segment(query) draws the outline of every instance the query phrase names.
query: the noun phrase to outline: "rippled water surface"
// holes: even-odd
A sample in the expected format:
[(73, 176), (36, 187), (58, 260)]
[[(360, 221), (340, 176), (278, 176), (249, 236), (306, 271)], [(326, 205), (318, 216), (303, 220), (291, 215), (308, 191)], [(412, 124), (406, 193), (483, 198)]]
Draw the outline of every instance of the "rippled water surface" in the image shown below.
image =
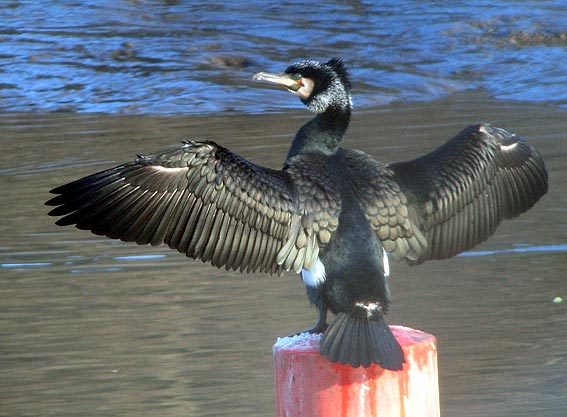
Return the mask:
[[(255, 417), (275, 415), (271, 347), (275, 338), (312, 326), (316, 312), (308, 306), (300, 280), (291, 274), (281, 278), (258, 275), (242, 276), (217, 270), (161, 247), (142, 247), (93, 236), (87, 232), (55, 226), (44, 205), (50, 188), (133, 157), (134, 153), (159, 150), (190, 136), (215, 140), (260, 163), (279, 168), (295, 129), (304, 121), (305, 112), (291, 111), (279, 115), (187, 116), (134, 116), (79, 114), (5, 114), (0, 116), (2, 148), (0, 155), (0, 229), (0, 416), (208, 416)], [(549, 106), (533, 106), (491, 101), (484, 96), (469, 94), (429, 103), (387, 106), (355, 114), (347, 145), (360, 148), (387, 162), (412, 157), (435, 147), (473, 120), (485, 119), (529, 137), (546, 159), (551, 177), (550, 193), (528, 213), (502, 225), (495, 236), (466, 256), (412, 268), (393, 264), (391, 322), (422, 329), (438, 336), (441, 401), (444, 416), (546, 417), (565, 416), (567, 384), (567, 302), (553, 303), (555, 297), (567, 298), (567, 186), (567, 118), (565, 112)]]
[(567, 4), (564, 0), (451, 1), (347, 1), (315, 2), (301, 1), (269, 2), (250, 0), (245, 2), (138, 0), (89, 1), (7, 0), (0, 3), (0, 109), (12, 111), (79, 111), (121, 113), (162, 113), (251, 112), (275, 108), (273, 99), (267, 100), (262, 90), (251, 88), (251, 73), (261, 70), (281, 71), (291, 62), (307, 58), (326, 59), (339, 54), (353, 69), (357, 93), (355, 105), (363, 107), (386, 103), (433, 99), (468, 89), (485, 89), (490, 96), (506, 99), (554, 102), (564, 106), (567, 102)]

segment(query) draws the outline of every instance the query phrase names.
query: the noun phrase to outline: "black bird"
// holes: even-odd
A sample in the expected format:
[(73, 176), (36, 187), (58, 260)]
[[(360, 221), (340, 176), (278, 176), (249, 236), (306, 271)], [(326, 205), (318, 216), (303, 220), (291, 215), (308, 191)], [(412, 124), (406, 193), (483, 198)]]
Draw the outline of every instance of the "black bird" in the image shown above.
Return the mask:
[[(309, 299), (318, 309), (319, 319), (310, 332), (323, 332), (320, 352), (333, 362), (366, 367), (374, 363), (391, 370), (400, 370), (405, 360), (401, 349), (384, 320), (390, 299), (387, 281), (389, 256), (415, 264), (431, 259), (447, 258), (472, 247), (488, 238), (503, 219), (517, 216), (534, 205), (547, 192), (547, 175), (543, 160), (534, 148), (524, 140), (504, 130), (482, 123), (468, 127), (448, 142), (428, 154), (414, 160), (386, 165), (378, 162), (363, 152), (340, 147), (351, 117), (350, 82), (348, 73), (342, 61), (335, 58), (325, 63), (303, 61), (289, 67), (281, 74), (257, 73), (253, 79), (282, 85), (297, 96), (316, 116), (298, 130), (281, 171), (258, 166), (211, 141), (187, 141), (177, 148), (156, 154), (139, 156), (134, 161), (83, 178), (51, 190), (56, 195), (45, 204), (57, 206), (48, 214), (61, 217), (57, 225), (70, 225), (115, 239), (155, 245), (164, 243), (188, 256), (216, 266), (243, 272), (261, 271), (276, 274), (291, 270), (301, 274)], [(327, 325), (328, 309), (337, 316), (332, 323)]]

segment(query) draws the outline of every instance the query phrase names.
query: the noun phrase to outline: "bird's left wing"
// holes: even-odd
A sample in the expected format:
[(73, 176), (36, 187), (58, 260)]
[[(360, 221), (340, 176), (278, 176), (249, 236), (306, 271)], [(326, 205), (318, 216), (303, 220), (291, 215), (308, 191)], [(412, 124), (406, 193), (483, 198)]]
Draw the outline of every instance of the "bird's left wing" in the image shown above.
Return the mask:
[(318, 243), (315, 238), (305, 239), (315, 235), (311, 229), (313, 222), (306, 222), (302, 213), (302, 205), (286, 171), (278, 171), (256, 165), (213, 142), (205, 141), (188, 141), (178, 148), (148, 156), (142, 155), (134, 161), (83, 178), (51, 190), (56, 195), (45, 204), (56, 206), (49, 214), (53, 216), (65, 216), (57, 221), (58, 225), (75, 225), (81, 229), (116, 239), (154, 245), (165, 243), (190, 257), (228, 269), (277, 273), (290, 269), (310, 268), (318, 255)]

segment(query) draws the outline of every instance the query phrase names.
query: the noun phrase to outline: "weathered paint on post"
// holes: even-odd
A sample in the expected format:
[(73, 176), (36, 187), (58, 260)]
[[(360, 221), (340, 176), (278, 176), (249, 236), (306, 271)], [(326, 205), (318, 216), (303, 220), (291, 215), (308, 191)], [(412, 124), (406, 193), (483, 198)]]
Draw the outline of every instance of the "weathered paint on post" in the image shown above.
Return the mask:
[(368, 368), (356, 368), (331, 362), (319, 354), (320, 335), (305, 334), (279, 339), (274, 347), (277, 417), (440, 417), (438, 384), (436, 340), (434, 336), (417, 330), (399, 326), (390, 326), (407, 359), (401, 372), (385, 370), (378, 365), (373, 365)]

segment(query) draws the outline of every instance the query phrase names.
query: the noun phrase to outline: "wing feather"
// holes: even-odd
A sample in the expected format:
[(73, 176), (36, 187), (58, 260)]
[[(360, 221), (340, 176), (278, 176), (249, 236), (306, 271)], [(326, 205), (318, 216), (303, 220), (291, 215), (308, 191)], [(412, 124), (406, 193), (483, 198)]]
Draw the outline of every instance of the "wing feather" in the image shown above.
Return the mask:
[(414, 263), (419, 263), (429, 259), (443, 259), (469, 249), (485, 240), (492, 234), (503, 219), (517, 216), (530, 208), (547, 192), (548, 180), (544, 162), (533, 146), (524, 140), (504, 130), (485, 124), (477, 124), (467, 128), (443, 146), (420, 158), (406, 162), (392, 164), (388, 167), (394, 172), (393, 178), (399, 185), (401, 192), (408, 197), (412, 221), (427, 239), (427, 250), (421, 252)]
[(405, 259), (412, 261), (422, 254), (427, 248), (427, 242), (420, 231), (413, 222), (405, 195), (394, 179), (394, 172), (387, 166), (376, 161), (368, 155), (360, 151), (347, 151), (346, 159), (353, 190), (368, 220), (371, 227), (387, 252), (391, 254), (396, 260)]
[[(311, 265), (317, 257), (319, 246), (328, 243), (324, 233), (330, 233), (337, 228), (339, 204), (330, 200), (338, 198), (309, 170), (310, 161), (300, 158), (284, 170), (278, 171), (256, 165), (210, 141), (190, 141), (177, 148), (152, 155), (141, 155), (133, 162), (99, 172), (53, 189), (54, 197), (46, 203), (54, 207), (49, 214), (62, 217), (56, 223), (60, 225), (71, 225), (113, 238), (145, 244), (159, 245), (163, 243), (189, 256), (227, 269), (276, 273), (291, 269), (298, 271)], [(324, 234), (316, 234), (314, 229), (322, 230)], [(325, 222), (333, 226), (320, 227)]]

